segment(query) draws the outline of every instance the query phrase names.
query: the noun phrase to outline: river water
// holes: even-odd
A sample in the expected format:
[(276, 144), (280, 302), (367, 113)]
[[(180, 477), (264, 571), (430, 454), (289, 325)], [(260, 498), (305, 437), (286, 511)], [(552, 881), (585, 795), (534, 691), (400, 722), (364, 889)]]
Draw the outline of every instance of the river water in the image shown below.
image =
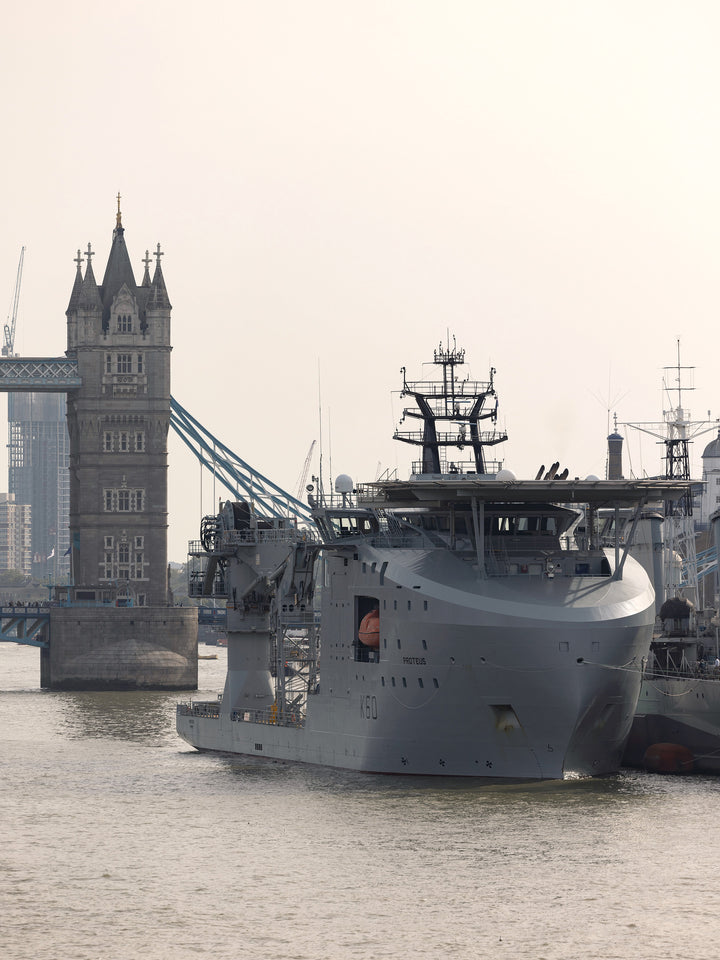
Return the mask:
[[(239, 960), (344, 960), (348, 958), (562, 958), (715, 959), (720, 949), (718, 827), (720, 780), (697, 777), (681, 779), (629, 771), (608, 779), (506, 785), (461, 781), (370, 776), (291, 764), (197, 753), (175, 736), (175, 693), (58, 693), (39, 690), (39, 651), (3, 642), (0, 648), (0, 943), (4, 960), (120, 960), (203, 957)], [(200, 660), (200, 696), (213, 696), (223, 687), (225, 650), (214, 660)]]

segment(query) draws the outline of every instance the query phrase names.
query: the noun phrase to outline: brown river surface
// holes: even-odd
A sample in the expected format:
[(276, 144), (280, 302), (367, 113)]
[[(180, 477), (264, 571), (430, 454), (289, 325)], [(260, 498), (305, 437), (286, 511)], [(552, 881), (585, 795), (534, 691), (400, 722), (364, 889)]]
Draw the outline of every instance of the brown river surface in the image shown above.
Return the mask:
[[(609, 779), (503, 785), (467, 781), (369, 776), (294, 764), (197, 753), (174, 732), (175, 703), (186, 693), (52, 693), (39, 689), (39, 652), (33, 648), (0, 643), (0, 943), (4, 960), (143, 960), (202, 958), (225, 960), (349, 960), (353, 958), (485, 958), (575, 960), (590, 958), (716, 960), (720, 953), (720, 780), (704, 777), (676, 778), (626, 770)], [(223, 688), (225, 651), (215, 660), (200, 660), (200, 696), (212, 697)]]

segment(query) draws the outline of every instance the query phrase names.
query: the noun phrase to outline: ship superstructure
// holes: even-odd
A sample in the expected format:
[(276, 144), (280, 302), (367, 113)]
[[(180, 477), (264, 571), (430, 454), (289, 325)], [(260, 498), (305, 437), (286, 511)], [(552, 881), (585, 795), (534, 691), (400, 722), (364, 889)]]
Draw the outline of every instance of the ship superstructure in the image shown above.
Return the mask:
[(710, 516), (714, 551), (705, 532), (699, 535), (693, 518), (693, 492), (699, 492), (701, 485), (690, 481), (690, 444), (694, 438), (717, 429), (717, 420), (693, 421), (685, 402), (692, 388), (692, 367), (681, 366), (679, 343), (676, 365), (665, 368), (662, 394), (668, 398), (663, 425), (632, 424), (660, 439), (664, 446), (665, 478), (686, 480), (689, 493), (678, 501), (666, 503), (665, 516), (657, 528), (655, 556), (664, 558), (653, 579), (656, 592), (658, 617), (650, 652), (645, 662), (638, 707), (624, 756), (624, 764), (668, 772), (720, 772), (720, 652), (717, 609), (701, 603), (697, 540), (705, 548), (702, 556), (717, 555), (720, 542), (720, 512)]
[(485, 448), (504, 440), (504, 433), (480, 429), (480, 420), (497, 420), (493, 371), (488, 382), (457, 379), (463, 352), (440, 348), (433, 360), (441, 374), (435, 380), (403, 382), (403, 393), (414, 398), (423, 430), (395, 437), (423, 448), (408, 481), (384, 480), (356, 487), (347, 475), (338, 477), (331, 497), (316, 480), (309, 498), (315, 527), (303, 531), (291, 519), (262, 517), (251, 502), (227, 503), (216, 517), (204, 519), (201, 541), (192, 545), (191, 593), (224, 595), (228, 610), (228, 675), (218, 700), (178, 705), (177, 729), (194, 747), (375, 772), (539, 779), (610, 773), (618, 768), (638, 697), (641, 661), (647, 656), (654, 619), (654, 594), (647, 575), (618, 537), (609, 549), (573, 535), (588, 503), (595, 509), (632, 510), (636, 523), (646, 502), (684, 493), (684, 486), (674, 481), (519, 480), (485, 458)]

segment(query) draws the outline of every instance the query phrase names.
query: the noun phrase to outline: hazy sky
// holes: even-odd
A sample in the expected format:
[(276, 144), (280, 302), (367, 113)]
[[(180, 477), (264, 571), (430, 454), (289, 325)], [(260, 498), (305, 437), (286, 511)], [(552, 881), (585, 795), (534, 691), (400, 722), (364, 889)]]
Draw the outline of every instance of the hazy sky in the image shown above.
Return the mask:
[[(29, 0), (5, 6), (0, 44), (3, 103), (0, 309), (10, 310), (20, 247), (27, 246), (15, 348), (24, 356), (61, 356), (66, 346), (65, 312), (73, 283), (76, 250), (93, 244), (98, 282), (106, 264), (120, 191), (126, 240), (139, 282), (145, 249), (162, 243), (164, 274), (173, 309), (173, 395), (234, 451), (293, 493), (322, 414), (324, 470), (368, 480), (388, 466), (406, 477), (413, 450), (390, 439), (400, 412), (401, 366), (417, 377), (437, 344), (454, 334), (476, 379), (496, 366), (506, 465), (520, 477), (534, 476), (540, 464), (558, 460), (575, 476), (604, 475), (609, 407), (622, 422), (661, 420), (663, 367), (676, 363), (678, 336), (684, 364), (694, 367), (696, 389), (687, 402), (694, 417), (720, 414), (718, 352), (720, 200), (720, 4), (687, 0), (428, 2), (314, 0), (194, 3), (185, 0), (64, 5)], [(170, 444), (170, 557), (179, 560), (212, 504), (208, 481), (200, 504), (200, 469), (173, 435)], [(630, 451), (634, 471), (660, 472), (660, 452), (651, 439), (642, 450)], [(0, 399), (0, 432), (6, 436), (6, 402)], [(0, 490), (7, 487), (7, 467), (0, 463)], [(712, 432), (694, 444), (698, 457)]]

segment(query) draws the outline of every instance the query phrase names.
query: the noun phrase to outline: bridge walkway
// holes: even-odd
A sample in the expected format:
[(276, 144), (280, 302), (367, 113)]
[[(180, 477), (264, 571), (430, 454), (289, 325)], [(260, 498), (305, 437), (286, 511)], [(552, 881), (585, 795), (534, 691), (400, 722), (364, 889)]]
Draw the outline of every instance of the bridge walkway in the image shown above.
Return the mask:
[(31, 605), (0, 606), (0, 642), (11, 642), (48, 649), (49, 641), (40, 637), (41, 633), (45, 630), (45, 637), (49, 637), (50, 609), (46, 607)]

